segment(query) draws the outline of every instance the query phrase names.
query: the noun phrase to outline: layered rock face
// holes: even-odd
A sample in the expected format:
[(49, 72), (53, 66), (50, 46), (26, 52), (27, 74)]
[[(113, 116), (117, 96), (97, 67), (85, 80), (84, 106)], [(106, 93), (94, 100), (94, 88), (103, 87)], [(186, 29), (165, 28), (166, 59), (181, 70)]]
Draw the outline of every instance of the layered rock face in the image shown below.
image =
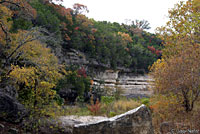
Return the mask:
[(104, 88), (110, 88), (114, 90), (122, 90), (123, 95), (131, 98), (146, 97), (150, 96), (153, 93), (149, 90), (150, 86), (149, 84), (152, 80), (149, 76), (145, 75), (136, 75), (132, 73), (128, 72), (119, 71), (107, 70), (103, 71), (105, 72), (99, 72), (95, 74), (95, 76), (94, 80), (97, 85), (101, 82), (99, 81), (104, 81), (104, 84), (102, 84), (103, 89)]
[[(78, 118), (73, 118), (65, 116), (66, 117), (60, 117), (60, 123), (59, 121), (60, 126), (59, 129), (61, 134), (154, 134), (153, 130), (151, 114), (149, 110), (145, 105), (141, 105), (141, 106), (137, 108), (120, 115), (110, 118), (100, 118), (100, 120), (90, 121), (92, 120), (85, 122)], [(58, 130), (49, 129), (48, 130), (49, 131), (40, 131), (44, 134), (50, 134), (58, 133)], [(53, 126), (57, 126), (56, 122), (51, 121), (48, 125)], [(43, 129), (43, 130), (47, 130), (47, 129)]]
[(109, 88), (115, 90), (120, 89), (123, 93), (123, 95), (131, 98), (146, 97), (150, 96), (153, 93), (147, 89), (149, 89), (149, 84), (152, 80), (149, 76), (145, 75), (137, 75), (131, 72), (131, 70), (127, 68), (117, 68), (116, 71), (110, 70), (110, 66), (106, 64), (99, 63), (93, 59), (87, 60), (85, 54), (73, 49), (71, 50), (65, 54), (65, 58), (61, 58), (62, 62), (64, 62), (68, 65), (70, 64), (84, 66), (89, 74), (92, 78), (94, 81), (94, 85), (98, 85), (102, 82), (104, 83), (100, 86), (103, 88)]

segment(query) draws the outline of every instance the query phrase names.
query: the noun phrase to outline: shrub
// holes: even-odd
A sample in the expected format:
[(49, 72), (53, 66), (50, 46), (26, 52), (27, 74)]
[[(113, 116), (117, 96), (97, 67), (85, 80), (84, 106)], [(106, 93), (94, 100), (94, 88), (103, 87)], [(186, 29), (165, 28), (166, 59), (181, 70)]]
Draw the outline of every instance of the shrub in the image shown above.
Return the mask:
[(101, 105), (98, 99), (97, 100), (95, 104), (92, 98), (91, 99), (91, 105), (87, 105), (89, 111), (94, 115), (96, 115), (100, 113)]
[[(56, 91), (65, 90), (69, 90), (69, 92), (73, 92), (77, 94), (78, 94), (78, 98), (77, 100), (81, 102), (85, 101), (85, 99), (89, 96), (85, 95), (86, 93), (87, 95), (90, 90), (90, 78), (86, 76), (85, 70), (84, 72), (82, 67), (81, 69), (73, 71), (68, 71), (68, 73), (64, 78), (59, 81), (56, 88), (55, 89)], [(68, 100), (70, 101), (69, 97)], [(67, 99), (66, 97), (65, 99)], [(71, 90), (73, 91), (70, 91)]]
[(108, 116), (111, 117), (116, 116), (118, 114), (116, 113), (111, 111)]
[(101, 102), (106, 104), (107, 105), (113, 102), (115, 99), (113, 96), (102, 96), (101, 98)]
[(149, 98), (143, 98), (139, 101), (141, 101), (141, 103), (147, 106), (149, 106)]
[(183, 120), (184, 116), (184, 111), (183, 107), (181, 107), (179, 102), (177, 101), (177, 97), (174, 95), (172, 94), (167, 96), (161, 95), (156, 95), (151, 98), (150, 97), (150, 102), (149, 106), (153, 113), (152, 115), (153, 117), (153, 124), (155, 128), (155, 132), (156, 131), (158, 132), (160, 128), (160, 124), (163, 122), (171, 121), (180, 122)]

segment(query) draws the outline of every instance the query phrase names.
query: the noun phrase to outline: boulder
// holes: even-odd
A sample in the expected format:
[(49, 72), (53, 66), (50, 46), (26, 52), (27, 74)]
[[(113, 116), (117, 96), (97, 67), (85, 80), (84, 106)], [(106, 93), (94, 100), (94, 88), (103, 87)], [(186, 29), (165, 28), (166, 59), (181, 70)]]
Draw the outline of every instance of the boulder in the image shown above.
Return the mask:
[(0, 92), (3, 92), (12, 97), (17, 98), (18, 96), (18, 94), (16, 88), (11, 84), (9, 80), (4, 80), (4, 81), (0, 83)]
[(4, 129), (6, 127), (2, 124), (0, 124), (0, 131), (1, 133)]
[(23, 105), (19, 103), (16, 99), (5, 93), (4, 92), (0, 92), (0, 118), (4, 120), (9, 122), (16, 123), (20, 122), (26, 114), (27, 112)]
[(149, 109), (144, 105), (141, 105), (141, 106), (135, 109), (129, 111), (123, 114), (110, 118), (99, 118), (102, 120), (95, 120), (98, 119), (94, 117), (93, 120), (89, 121), (87, 119), (84, 123), (84, 117), (77, 117), (77, 118), (65, 116), (53, 121), (53, 120), (47, 122), (45, 126), (46, 127), (41, 127), (40, 132), (43, 134), (58, 134), (56, 133), (63, 134), (152, 134), (154, 133), (152, 123), (151, 113)]
[(153, 130), (151, 114), (149, 110), (146, 106), (143, 105), (137, 108), (120, 115), (110, 118), (100, 121), (93, 123), (95, 122), (89, 123), (75, 124), (74, 127), (73, 134), (97, 134), (152, 134), (154, 133)]

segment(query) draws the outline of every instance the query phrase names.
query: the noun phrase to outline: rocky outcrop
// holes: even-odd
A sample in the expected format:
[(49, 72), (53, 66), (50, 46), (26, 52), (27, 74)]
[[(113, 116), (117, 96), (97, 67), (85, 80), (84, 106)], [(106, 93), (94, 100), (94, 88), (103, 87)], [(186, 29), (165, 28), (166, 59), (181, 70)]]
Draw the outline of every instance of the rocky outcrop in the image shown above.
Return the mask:
[[(60, 126), (58, 130), (58, 131), (51, 129), (48, 128), (48, 131), (40, 131), (45, 134), (50, 134), (58, 133), (58, 132), (62, 134), (153, 134), (153, 131), (151, 114), (148, 108), (144, 105), (132, 110), (120, 115), (110, 118), (106, 118), (101, 120), (88, 122), (84, 122), (80, 120), (73, 118), (73, 119), (65, 117), (61, 117), (57, 123), (56, 125), (55, 122), (50, 122), (52, 123), (48, 125), (54, 126), (57, 126), (59, 121)], [(47, 130), (45, 129), (43, 128), (43, 130)]]
[(96, 60), (92, 58), (91, 57), (90, 59), (85, 57), (87, 56), (83, 53), (77, 50), (73, 49), (69, 49), (67, 52), (63, 52), (62, 55), (64, 56), (59, 56), (59, 61), (60, 59), (61, 63), (65, 63), (67, 65), (79, 65), (84, 66), (93, 67), (96, 68), (94, 67), (108, 68), (106, 69), (110, 68), (110, 65), (109, 64), (105, 64), (101, 63)]
[(127, 112), (123, 114), (101, 121), (94, 123), (83, 124), (79, 124), (75, 125), (74, 130), (74, 134), (97, 134), (153, 134), (153, 129), (151, 119), (151, 115), (149, 111), (145, 106), (141, 106), (141, 107), (135, 109)]
[(23, 105), (21, 104), (15, 99), (9, 95), (4, 92), (0, 92), (0, 118), (6, 121), (14, 123), (20, 122), (22, 119), (26, 114), (27, 113)]
[(105, 83), (101, 85), (103, 89), (104, 88), (110, 88), (114, 90), (122, 90), (123, 95), (131, 98), (146, 97), (150, 96), (152, 93), (153, 92), (149, 90), (150, 85), (149, 84), (152, 80), (149, 76), (145, 75), (137, 75), (133, 73), (129, 72), (117, 71), (110, 70), (106, 70), (103, 72), (96, 72), (94, 80), (96, 85), (97, 85), (102, 81)]
[(146, 97), (151, 96), (152, 92), (148, 90), (150, 80), (151, 82), (152, 80), (149, 76), (145, 75), (140, 75), (132, 73), (130, 69), (128, 68), (123, 68), (117, 67), (116, 71), (110, 69), (110, 68), (109, 64), (105, 64), (97, 62), (95, 59), (87, 59), (84, 53), (78, 51), (73, 49), (70, 49), (69, 51), (63, 54), (64, 55), (60, 60), (68, 65), (77, 65), (84, 66), (84, 67), (92, 78), (93, 78), (94, 82), (94, 84), (99, 85), (103, 80), (104, 84), (101, 85), (101, 87), (106, 88), (110, 88), (114, 90), (118, 89), (122, 89), (123, 95), (131, 98)]

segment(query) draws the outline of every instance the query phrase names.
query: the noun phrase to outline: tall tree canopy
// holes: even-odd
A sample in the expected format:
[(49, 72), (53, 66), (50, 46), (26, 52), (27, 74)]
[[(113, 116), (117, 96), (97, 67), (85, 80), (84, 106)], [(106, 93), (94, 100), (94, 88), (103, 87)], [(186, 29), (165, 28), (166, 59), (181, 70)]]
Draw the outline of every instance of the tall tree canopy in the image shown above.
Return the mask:
[(199, 59), (200, 53), (200, 10), (200, 6), (198, 0), (190, 0), (185, 3), (181, 2), (175, 6), (175, 8), (169, 11), (169, 17), (170, 19), (166, 26), (159, 28), (159, 32), (160, 36), (164, 41), (164, 46), (162, 59), (155, 62), (151, 69), (151, 73), (155, 80), (155, 89), (158, 93), (162, 93), (167, 94), (170, 92), (175, 93), (179, 99), (180, 103), (182, 103), (186, 111), (188, 112), (192, 110), (194, 106), (195, 102), (199, 98), (200, 94), (200, 76), (199, 78), (200, 70), (200, 63)]

